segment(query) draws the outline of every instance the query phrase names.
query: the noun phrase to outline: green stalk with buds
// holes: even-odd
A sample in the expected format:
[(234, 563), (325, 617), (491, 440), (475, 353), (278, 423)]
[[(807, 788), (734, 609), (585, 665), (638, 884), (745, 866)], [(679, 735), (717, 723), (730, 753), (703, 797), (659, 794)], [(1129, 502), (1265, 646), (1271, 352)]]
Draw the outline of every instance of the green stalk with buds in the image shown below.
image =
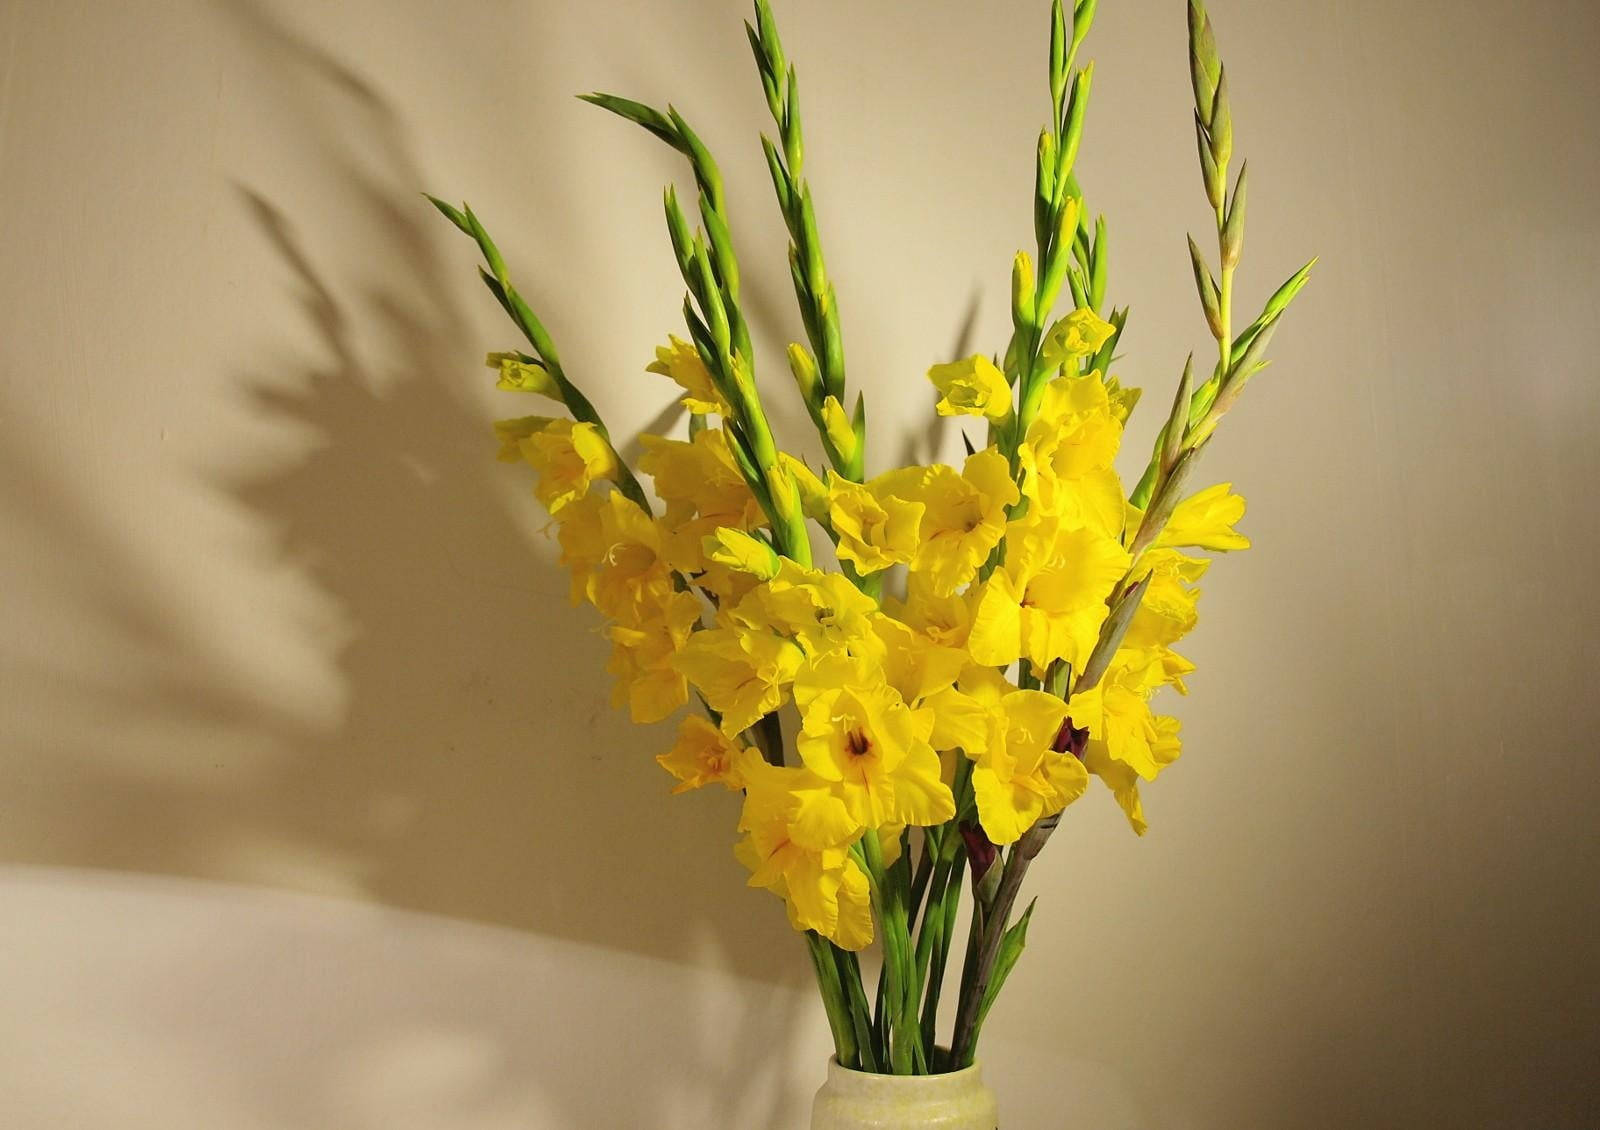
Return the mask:
[(790, 366), (806, 408), (820, 436), (828, 462), (839, 475), (856, 482), (863, 478), (866, 421), (864, 398), (858, 395), (851, 416), (845, 417), (846, 388), (844, 351), (835, 291), (826, 271), (810, 188), (803, 171), (805, 154), (795, 67), (786, 60), (768, 0), (756, 0), (756, 23), (745, 25), (769, 110), (779, 130), (777, 143), (763, 133), (761, 142), (776, 195), (791, 240), (788, 255), (791, 277), (811, 351), (795, 343), (787, 349)]
[(693, 230), (671, 187), (665, 193), (666, 220), (679, 270), (689, 290), (684, 303), (684, 320), (702, 361), (734, 413), (728, 424), (731, 450), (744, 476), (772, 522), (775, 549), (799, 563), (811, 564), (809, 540), (797, 485), (778, 459), (778, 452), (755, 381), (754, 350), (740, 301), (740, 278), (720, 171), (710, 152), (678, 111), (670, 106), (665, 114), (638, 102), (602, 92), (579, 97), (637, 124), (688, 157), (696, 182), (698, 211), (704, 230)]

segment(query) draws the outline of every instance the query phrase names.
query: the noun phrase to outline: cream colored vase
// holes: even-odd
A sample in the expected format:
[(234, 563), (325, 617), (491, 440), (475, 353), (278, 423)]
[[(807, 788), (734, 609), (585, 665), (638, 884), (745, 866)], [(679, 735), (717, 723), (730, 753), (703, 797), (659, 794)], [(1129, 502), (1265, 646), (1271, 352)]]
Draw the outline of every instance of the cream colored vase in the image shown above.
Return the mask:
[(815, 1096), (810, 1130), (997, 1130), (997, 1099), (983, 1083), (978, 1064), (957, 1072), (927, 1076), (882, 1075), (849, 1070), (830, 1059), (827, 1080)]

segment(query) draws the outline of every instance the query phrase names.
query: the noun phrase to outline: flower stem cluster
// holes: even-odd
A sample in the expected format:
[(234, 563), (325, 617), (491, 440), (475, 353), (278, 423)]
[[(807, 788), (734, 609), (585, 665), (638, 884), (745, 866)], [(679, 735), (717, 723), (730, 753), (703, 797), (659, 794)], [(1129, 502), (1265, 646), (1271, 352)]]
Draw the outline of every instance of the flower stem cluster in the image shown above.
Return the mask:
[[(1014, 914), (1027, 872), (1065, 813), (1097, 777), (1138, 835), (1147, 830), (1141, 792), (1179, 757), (1179, 720), (1156, 711), (1158, 692), (1184, 693), (1194, 666), (1174, 648), (1195, 625), (1206, 553), (1242, 550), (1244, 502), (1226, 482), (1192, 490), (1197, 460), (1250, 378), (1310, 266), (1290, 278), (1243, 333), (1232, 334), (1232, 292), (1243, 239), (1245, 172), (1228, 188), (1233, 136), (1226, 77), (1200, 0), (1190, 3), (1191, 69), (1204, 184), (1217, 221), (1220, 277), (1191, 240), (1191, 262), (1219, 359), (1206, 382), (1187, 364), (1144, 477), (1127, 493), (1114, 464), (1137, 393), (1109, 373), (1128, 311), (1105, 307), (1109, 259), (1105, 219), (1088, 221), (1075, 175), (1094, 67), (1075, 65), (1096, 1), (1053, 2), (1049, 51), (1051, 120), (1040, 136), (1034, 189), (1035, 255), (1019, 251), (1012, 267), (1012, 332), (1003, 354), (955, 359), (928, 370), (939, 415), (978, 417), (989, 433), (959, 467), (934, 462), (865, 475), (865, 400), (847, 413), (843, 342), (805, 170), (796, 72), (785, 56), (767, 0), (758, 0), (748, 35), (778, 138), (761, 141), (790, 240), (789, 262), (808, 344), (788, 347), (788, 363), (827, 459), (821, 476), (777, 443), (761, 398), (721, 171), (683, 115), (605, 93), (585, 99), (637, 124), (687, 157), (696, 187), (692, 211), (668, 188), (664, 207), (674, 261), (685, 285), (686, 341), (670, 334), (644, 368), (671, 380), (690, 416), (686, 435), (642, 435), (634, 473), (595, 408), (564, 371), (550, 335), (511, 283), (501, 254), (470, 207), (433, 203), (480, 248), (483, 280), (532, 349), (490, 354), (500, 388), (556, 402), (566, 415), (521, 415), (496, 424), (500, 458), (532, 467), (535, 494), (554, 520), (574, 602), (591, 604), (605, 620), (615, 704), (643, 724), (680, 716), (675, 741), (656, 758), (680, 794), (710, 788), (738, 796), (735, 854), (805, 936), (840, 1063), (865, 1070), (914, 1075), (970, 1065), (985, 1021), (1026, 945), (1034, 905)], [(952, 1017), (940, 1015), (964, 890), (972, 909)], [(857, 954), (875, 943), (884, 957), (875, 994), (867, 993)], [(832, 561), (812, 559), (813, 525), (833, 544)]]

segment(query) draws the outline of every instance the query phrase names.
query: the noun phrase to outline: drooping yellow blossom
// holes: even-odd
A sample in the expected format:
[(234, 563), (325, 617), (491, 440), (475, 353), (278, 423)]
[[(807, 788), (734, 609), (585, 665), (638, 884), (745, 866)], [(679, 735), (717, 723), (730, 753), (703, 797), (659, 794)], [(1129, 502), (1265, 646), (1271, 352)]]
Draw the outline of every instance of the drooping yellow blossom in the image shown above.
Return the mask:
[(1051, 368), (1072, 364), (1082, 358), (1095, 355), (1116, 330), (1113, 326), (1099, 317), (1092, 309), (1081, 307), (1059, 319), (1047, 330), (1041, 345), (1041, 360)]
[(1230, 493), (1231, 483), (1221, 483), (1205, 489), (1180, 502), (1154, 545), (1158, 547), (1190, 547), (1222, 552), (1247, 549), (1250, 543), (1247, 537), (1238, 533), (1231, 527), (1243, 517), (1246, 506), (1244, 497)]
[(807, 770), (769, 766), (751, 750), (744, 751), (737, 763), (747, 794), (738, 826), (744, 834), (734, 853), (751, 872), (749, 886), (769, 889), (784, 899), (791, 923), (797, 930), (813, 930), (852, 952), (866, 947), (874, 937), (868, 880), (849, 852), (849, 845), (862, 831), (829, 786)]
[(1005, 419), (1013, 410), (1011, 387), (1004, 374), (992, 361), (981, 355), (973, 355), (965, 360), (932, 366), (926, 375), (942, 395), (935, 408), (940, 416), (977, 415), (997, 421)]
[(618, 469), (615, 452), (596, 426), (563, 418), (532, 416), (495, 422), (495, 429), (500, 445), (498, 458), (502, 461), (525, 461), (539, 473), (535, 493), (552, 516), (558, 515), (562, 508), (586, 494), (594, 481), (615, 476)]
[(673, 587), (671, 568), (663, 554), (659, 527), (642, 509), (616, 491), (599, 495), (589, 494), (563, 510), (559, 518), (559, 539), (563, 549), (562, 561), (573, 571), (573, 603), (587, 599), (608, 616), (624, 624), (635, 625), (662, 606)]
[(728, 406), (694, 345), (669, 334), (669, 345), (655, 348), (656, 360), (645, 367), (647, 371), (667, 376), (679, 385), (685, 392), (681, 402), (691, 413), (729, 415)]
[(1041, 672), (1052, 660), (1061, 659), (1080, 669), (1092, 649), (1107, 614), (1106, 597), (1129, 566), (1129, 555), (1117, 540), (1087, 526), (1069, 526), (1048, 515), (1030, 515), (1012, 524), (1007, 534), (1005, 563), (984, 582), (975, 610), (968, 648), (976, 662), (1001, 667), (1025, 655)]
[(870, 484), (876, 492), (920, 503), (924, 506), (918, 534), (919, 542), (908, 566), (912, 574), (926, 574), (936, 595), (947, 596), (970, 581), (1004, 535), (1008, 510), (1020, 497), (1006, 457), (992, 447), (969, 456), (961, 473), (944, 463), (926, 467), (910, 467), (880, 476)]
[(1148, 571), (1148, 580), (1138, 608), (1122, 641), (1122, 649), (1145, 649), (1169, 647), (1193, 629), (1198, 619), (1197, 604), (1200, 593), (1193, 585), (1207, 569), (1209, 560), (1191, 557), (1170, 548), (1147, 551), (1141, 560), (1140, 571)]
[(496, 387), (501, 390), (531, 392), (559, 402), (565, 402), (560, 389), (547, 369), (535, 359), (513, 352), (494, 352), (487, 355), (486, 366), (499, 372)]
[(857, 659), (820, 660), (801, 672), (796, 681), (796, 701), (802, 712), (802, 728), (795, 745), (807, 769), (834, 784), (851, 817), (869, 829), (892, 823), (925, 826), (945, 822), (955, 815), (953, 795), (941, 777), (940, 762), (928, 741), (925, 725), (884, 681), (874, 665)]
[(804, 654), (794, 642), (772, 634), (719, 627), (695, 632), (673, 659), (674, 665), (721, 716), (723, 732), (731, 736), (740, 733), (783, 704), (787, 689), (804, 660)]
[(852, 562), (861, 573), (870, 574), (911, 560), (919, 546), (918, 532), (924, 510), (923, 503), (904, 500), (830, 473), (828, 500), (829, 520), (838, 539), (837, 552), (841, 559)]
[(1012, 844), (1037, 821), (1059, 812), (1084, 792), (1088, 774), (1075, 756), (1053, 749), (1067, 714), (1066, 703), (1042, 691), (1017, 689), (993, 670), (973, 667), (963, 676), (961, 691), (987, 710), (988, 732), (979, 752), (967, 749), (974, 762), (972, 784), (984, 833), (996, 844)]
[(1153, 780), (1171, 758), (1164, 758), (1161, 745), (1162, 735), (1148, 704), (1149, 696), (1163, 683), (1160, 673), (1139, 661), (1147, 657), (1144, 652), (1119, 650), (1097, 687), (1072, 695), (1070, 711), (1075, 724), (1088, 729), (1092, 739), (1102, 741), (1110, 757), (1123, 764), (1144, 780)]
[(689, 592), (668, 591), (660, 608), (633, 624), (614, 623), (606, 631), (614, 646), (607, 670), (616, 677), (612, 698), (614, 707), (629, 706), (632, 722), (644, 724), (662, 720), (687, 702), (687, 687), (683, 674), (672, 665), (672, 657), (680, 650), (697, 624), (701, 614), (700, 600)]
[[(1144, 815), (1138, 786), (1140, 777), (1126, 764), (1110, 756), (1106, 743), (1091, 739), (1085, 748), (1084, 763), (1089, 772), (1099, 777), (1112, 792), (1115, 800), (1124, 812), (1134, 832), (1142, 837), (1148, 828)], [(1153, 720), (1156, 738), (1153, 744), (1159, 763), (1164, 766), (1177, 758), (1181, 749), (1178, 733), (1180, 724), (1177, 718), (1156, 715)]]
[(676, 742), (670, 750), (657, 756), (656, 761), (679, 782), (671, 791), (676, 794), (718, 783), (735, 793), (745, 788), (739, 761), (741, 750), (705, 718), (693, 714), (685, 717), (680, 724)]

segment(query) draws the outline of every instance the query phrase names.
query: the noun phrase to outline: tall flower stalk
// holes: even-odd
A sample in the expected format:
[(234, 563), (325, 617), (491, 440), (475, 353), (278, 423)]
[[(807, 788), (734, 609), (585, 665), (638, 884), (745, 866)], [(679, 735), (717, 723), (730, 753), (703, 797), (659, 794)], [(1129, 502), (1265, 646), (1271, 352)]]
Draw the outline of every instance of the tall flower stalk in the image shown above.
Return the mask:
[[(1217, 358), (1204, 381), (1187, 362), (1150, 458), (1134, 489), (1125, 494), (1112, 462), (1139, 394), (1110, 373), (1129, 313), (1110, 308), (1107, 222), (1089, 213), (1074, 168), (1085, 135), (1094, 64), (1077, 64), (1097, 2), (1052, 3), (1048, 52), (1050, 118), (1038, 138), (1032, 206), (1035, 246), (1011, 264), (1012, 333), (1002, 353), (953, 360), (929, 370), (940, 415), (979, 417), (988, 441), (960, 466), (909, 466), (866, 477), (866, 398), (849, 400), (838, 298), (825, 264), (805, 161), (797, 72), (785, 54), (767, 0), (758, 0), (747, 33), (776, 133), (760, 140), (790, 242), (788, 261), (807, 341), (788, 346), (787, 363), (825, 455), (819, 471), (780, 448), (762, 398), (723, 181), (716, 160), (682, 114), (606, 93), (583, 98), (640, 126), (686, 158), (696, 186), (692, 209), (668, 186), (663, 200), (670, 247), (684, 286), (685, 340), (671, 336), (647, 368), (675, 381), (689, 417), (686, 438), (644, 435), (637, 475), (561, 361), (551, 336), (513, 284), (499, 250), (471, 208), (432, 201), (480, 249), (483, 280), (529, 347), (489, 355), (501, 387), (553, 400), (566, 414), (522, 416), (496, 424), (503, 458), (533, 466), (538, 496), (555, 519), (575, 601), (592, 603), (608, 621), (615, 703), (640, 723), (665, 720), (693, 701), (672, 747), (656, 758), (684, 791), (718, 784), (741, 798), (736, 850), (754, 885), (776, 893), (806, 941), (840, 1064), (866, 1071), (921, 1075), (970, 1065), (987, 1017), (1027, 944), (1034, 903), (1017, 910), (1026, 875), (1067, 809), (1098, 776), (1140, 835), (1146, 826), (1140, 790), (1179, 756), (1178, 719), (1152, 712), (1152, 696), (1194, 670), (1172, 646), (1195, 625), (1202, 551), (1241, 550), (1244, 501), (1225, 484), (1190, 491), (1198, 460), (1251, 378), (1267, 366), (1266, 347), (1313, 265), (1295, 271), (1244, 329), (1235, 333), (1234, 284), (1243, 246), (1248, 167), (1232, 176), (1233, 124), (1226, 74), (1201, 0), (1189, 0), (1189, 57), (1203, 188), (1215, 219), (1217, 271), (1193, 238), (1189, 258)], [(962, 904), (971, 908), (952, 1008), (946, 993)], [(882, 961), (870, 992), (858, 954), (876, 942)], [(833, 546), (833, 563), (813, 560), (813, 527)], [(793, 704), (799, 725), (786, 735), (781, 712)]]

